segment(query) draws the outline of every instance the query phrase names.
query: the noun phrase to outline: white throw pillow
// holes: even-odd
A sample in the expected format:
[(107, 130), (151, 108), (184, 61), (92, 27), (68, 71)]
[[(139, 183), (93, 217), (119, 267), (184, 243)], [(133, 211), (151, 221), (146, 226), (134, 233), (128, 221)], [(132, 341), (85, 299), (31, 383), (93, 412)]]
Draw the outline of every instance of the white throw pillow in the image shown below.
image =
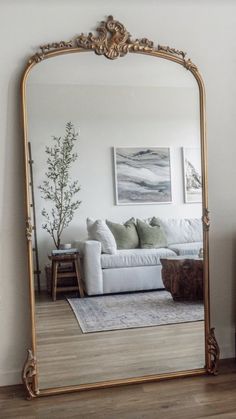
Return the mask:
[(102, 252), (103, 253), (111, 254), (115, 254), (117, 250), (117, 247), (115, 239), (112, 233), (106, 224), (105, 221), (101, 220), (93, 220), (89, 218), (87, 218), (87, 228), (88, 232), (89, 240), (95, 240), (101, 242)]
[(160, 224), (164, 231), (167, 239), (168, 245), (186, 243), (197, 242), (201, 242), (203, 239), (203, 235), (202, 220), (199, 218), (189, 218), (184, 219), (172, 218), (157, 218), (160, 222)]

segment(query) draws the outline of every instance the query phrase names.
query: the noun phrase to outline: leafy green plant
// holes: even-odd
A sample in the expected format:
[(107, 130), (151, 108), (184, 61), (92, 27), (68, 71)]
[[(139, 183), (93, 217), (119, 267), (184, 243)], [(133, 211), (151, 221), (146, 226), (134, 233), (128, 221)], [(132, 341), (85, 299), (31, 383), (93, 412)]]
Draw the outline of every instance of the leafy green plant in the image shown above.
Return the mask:
[(75, 143), (78, 138), (78, 133), (75, 132), (73, 124), (69, 121), (66, 125), (64, 137), (59, 137), (53, 136), (53, 146), (46, 146), (45, 150), (47, 157), (47, 170), (45, 174), (47, 179), (43, 181), (39, 188), (41, 192), (41, 197), (52, 204), (50, 210), (43, 209), (42, 214), (45, 218), (45, 222), (42, 226), (51, 236), (57, 249), (60, 247), (62, 231), (67, 227), (68, 227), (74, 216), (75, 211), (79, 208), (81, 201), (77, 200), (75, 197), (80, 190), (78, 180), (72, 181), (70, 177), (70, 171), (71, 165), (78, 159), (78, 154), (73, 151)]

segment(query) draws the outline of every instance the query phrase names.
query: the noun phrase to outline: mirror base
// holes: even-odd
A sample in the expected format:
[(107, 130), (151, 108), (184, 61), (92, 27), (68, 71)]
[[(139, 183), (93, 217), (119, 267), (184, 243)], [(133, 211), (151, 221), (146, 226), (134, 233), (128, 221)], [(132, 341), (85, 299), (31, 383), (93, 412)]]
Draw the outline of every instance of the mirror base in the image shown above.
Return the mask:
[(144, 376), (132, 378), (112, 380), (87, 384), (83, 384), (72, 386), (68, 386), (42, 389), (35, 393), (33, 397), (28, 397), (28, 401), (36, 397), (41, 397), (71, 393), (89, 390), (95, 390), (97, 389), (118, 387), (126, 385), (130, 385), (147, 383), (163, 381), (168, 379), (181, 378), (206, 375), (206, 368), (199, 368), (201, 369), (189, 370), (174, 373), (158, 374), (148, 376)]

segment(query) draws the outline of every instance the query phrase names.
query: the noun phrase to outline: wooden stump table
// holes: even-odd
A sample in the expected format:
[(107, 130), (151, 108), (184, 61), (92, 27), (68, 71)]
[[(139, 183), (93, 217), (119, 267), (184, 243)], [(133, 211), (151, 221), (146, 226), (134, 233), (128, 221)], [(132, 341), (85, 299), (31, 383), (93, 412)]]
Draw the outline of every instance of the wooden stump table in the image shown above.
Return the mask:
[(162, 279), (166, 290), (170, 292), (174, 300), (203, 300), (203, 259), (195, 257), (189, 257), (177, 256), (173, 257), (161, 258), (160, 261), (162, 265)]

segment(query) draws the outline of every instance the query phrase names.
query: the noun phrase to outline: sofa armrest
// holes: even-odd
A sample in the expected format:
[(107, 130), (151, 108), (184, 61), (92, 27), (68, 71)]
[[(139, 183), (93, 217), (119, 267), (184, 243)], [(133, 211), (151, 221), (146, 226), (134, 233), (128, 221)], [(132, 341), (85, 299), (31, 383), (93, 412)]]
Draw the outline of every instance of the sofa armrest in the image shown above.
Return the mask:
[(103, 294), (103, 278), (101, 264), (101, 243), (98, 241), (89, 240), (84, 243), (84, 280), (87, 294), (90, 295)]

